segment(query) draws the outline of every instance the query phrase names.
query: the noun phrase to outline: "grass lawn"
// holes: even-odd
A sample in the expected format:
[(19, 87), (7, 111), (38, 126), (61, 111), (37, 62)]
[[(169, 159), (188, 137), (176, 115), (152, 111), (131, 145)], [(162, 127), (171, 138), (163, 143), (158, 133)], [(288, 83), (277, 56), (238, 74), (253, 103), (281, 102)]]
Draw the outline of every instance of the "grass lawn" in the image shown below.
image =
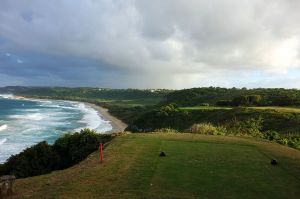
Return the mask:
[(181, 110), (230, 110), (233, 108), (231, 107), (225, 107), (209, 106), (194, 106), (190, 107), (180, 107)]
[(271, 106), (267, 106), (265, 107), (249, 107), (250, 109), (265, 110), (275, 110), (279, 112), (286, 112), (291, 113), (295, 112), (296, 113), (300, 113), (300, 108), (294, 107), (279, 107)]
[[(79, 164), (69, 169), (41, 176), (17, 180), (15, 186), (15, 198), (31, 197), (36, 198), (165, 198), (286, 198), (300, 198), (300, 151), (273, 143), (243, 138), (220, 136), (209, 136), (186, 134), (129, 134), (117, 138), (104, 150), (104, 163), (99, 165), (97, 153), (93, 154)], [(280, 164), (276, 166), (270, 165), (270, 158), (277, 158)], [(162, 150), (167, 153), (167, 157), (162, 158), (157, 155)]]
[(143, 106), (147, 106), (154, 105), (160, 102), (161, 100), (161, 98), (157, 98), (159, 97), (155, 98), (148, 98), (132, 99), (128, 100), (122, 99), (123, 100), (109, 99), (96, 99), (97, 102), (101, 102), (106, 103), (110, 105), (112, 105), (124, 107), (128, 107)]

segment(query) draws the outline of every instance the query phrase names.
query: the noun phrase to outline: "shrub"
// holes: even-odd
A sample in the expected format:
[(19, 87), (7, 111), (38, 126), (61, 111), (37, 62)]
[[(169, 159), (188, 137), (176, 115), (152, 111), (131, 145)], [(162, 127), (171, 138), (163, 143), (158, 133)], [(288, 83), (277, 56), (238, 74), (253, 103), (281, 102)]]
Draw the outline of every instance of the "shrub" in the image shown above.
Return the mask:
[(211, 105), (208, 103), (202, 103), (198, 105), (201, 106), (206, 106), (207, 107)]
[(156, 129), (155, 132), (172, 133), (179, 133), (179, 131), (175, 129), (169, 128), (162, 128), (160, 129)]
[(209, 123), (198, 123), (200, 124), (195, 124), (190, 127), (188, 131), (191, 133), (203, 134), (210, 135), (217, 135), (218, 133), (218, 129), (216, 127)]
[(253, 118), (243, 121), (239, 121), (235, 119), (229, 123), (227, 127), (228, 131), (232, 134), (239, 135), (249, 135), (255, 137), (263, 137), (263, 135), (261, 132), (263, 125), (263, 121), (262, 117), (256, 118), (258, 119)]
[(113, 135), (106, 134), (102, 135), (88, 129), (84, 129), (77, 133), (71, 134), (67, 134), (57, 140), (52, 146), (45, 142), (41, 142), (31, 147), (26, 149), (22, 152), (9, 158), (6, 163), (0, 166), (0, 175), (10, 174), (14, 174), (16, 177), (21, 178), (38, 175), (45, 174), (58, 169), (63, 169), (71, 166), (81, 161), (98, 148), (100, 142), (105, 143), (109, 141), (113, 138)]
[(243, 96), (244, 95), (233, 98), (232, 103), (233, 106), (242, 106), (259, 105), (261, 103), (262, 97), (259, 95), (247, 95)]
[(227, 135), (228, 133), (227, 129), (223, 126), (218, 126), (216, 127), (217, 129), (217, 135)]
[(287, 145), (294, 148), (299, 149), (300, 149), (300, 138), (298, 137), (291, 137), (288, 141)]
[(80, 133), (77, 132), (73, 134), (66, 134), (62, 137), (57, 140), (56, 141), (53, 146), (54, 151), (57, 153), (60, 158), (60, 165), (59, 163), (60, 168), (65, 168), (77, 163), (81, 161), (91, 153), (96, 150), (97, 150), (98, 147), (100, 142), (104, 143), (110, 140), (111, 139), (111, 135), (101, 135), (96, 133), (96, 132), (89, 129), (84, 129), (79, 132)]
[(0, 164), (0, 174), (5, 172), (5, 169), (4, 164)]
[(221, 100), (217, 102), (216, 101), (216, 106), (232, 106), (232, 101), (230, 100)]
[(142, 115), (135, 121), (126, 128), (127, 131), (138, 132), (152, 132), (156, 130), (156, 129), (169, 128), (173, 128), (179, 130), (187, 129), (186, 128), (186, 124), (190, 122), (189, 112), (182, 110), (181, 110), (174, 104), (170, 104), (163, 106), (149, 111), (149, 112), (145, 113)]
[(271, 141), (280, 139), (280, 134), (275, 131), (269, 131), (271, 130), (264, 132), (263, 135), (264, 139), (270, 140)]
[(277, 140), (278, 143), (283, 145), (287, 145), (288, 143), (288, 139), (286, 138), (279, 138), (281, 139)]
[(297, 148), (295, 149), (300, 149), (300, 137), (296, 136), (289, 136), (287, 137), (283, 137), (277, 140), (278, 143), (289, 146), (290, 147)]
[(31, 176), (40, 175), (45, 173), (49, 173), (49, 172), (58, 168), (58, 158), (57, 154), (53, 151), (52, 147), (45, 142), (41, 142), (32, 147), (28, 148), (19, 154), (10, 157), (4, 165), (4, 173), (7, 174), (12, 174), (19, 178)]

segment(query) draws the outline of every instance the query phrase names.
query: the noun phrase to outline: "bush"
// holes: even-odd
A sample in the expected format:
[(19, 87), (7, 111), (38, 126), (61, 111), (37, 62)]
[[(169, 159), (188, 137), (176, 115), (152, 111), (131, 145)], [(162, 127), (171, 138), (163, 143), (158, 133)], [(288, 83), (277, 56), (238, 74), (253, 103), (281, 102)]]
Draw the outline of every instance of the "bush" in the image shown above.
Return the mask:
[(139, 132), (152, 132), (156, 130), (156, 129), (171, 128), (175, 129), (180, 130), (186, 129), (186, 123), (190, 122), (189, 113), (186, 111), (180, 110), (177, 106), (176, 104), (170, 104), (163, 106), (150, 111), (142, 115), (135, 121), (126, 128), (126, 131)]
[(211, 105), (208, 103), (202, 103), (198, 105), (201, 106), (206, 106), (207, 107)]
[(190, 127), (188, 131), (191, 133), (201, 134), (212, 135), (216, 135), (218, 134), (218, 130), (217, 127), (216, 127), (209, 123), (198, 123), (200, 124), (195, 124)]
[(262, 117), (258, 117), (257, 119), (253, 118), (243, 121), (239, 121), (235, 119), (231, 122), (228, 124), (227, 128), (230, 133), (236, 135), (249, 135), (255, 137), (263, 137), (263, 135), (261, 131), (263, 126), (263, 121)]
[(300, 149), (300, 138), (298, 137), (291, 137), (288, 141), (287, 145), (294, 148), (299, 149)]
[(100, 142), (104, 143), (110, 140), (111, 139), (111, 135), (105, 135), (107, 134), (101, 135), (97, 134), (96, 132), (89, 129), (85, 129), (80, 131), (80, 133), (77, 132), (73, 134), (66, 134), (55, 142), (53, 146), (54, 151), (57, 153), (60, 158), (60, 165), (59, 163), (60, 168), (65, 168), (77, 163), (81, 161), (94, 151), (97, 150)]
[(233, 106), (242, 106), (259, 105), (261, 103), (262, 97), (259, 95), (247, 95), (243, 96), (240, 96), (233, 98), (232, 103)]
[(0, 174), (5, 172), (5, 169), (4, 164), (0, 164)]
[(232, 106), (232, 101), (230, 100), (221, 100), (217, 102), (216, 101), (216, 106)]
[(179, 131), (175, 129), (169, 128), (162, 128), (160, 129), (156, 129), (155, 132), (170, 133), (179, 133)]
[(282, 137), (276, 141), (281, 144), (286, 145), (293, 148), (300, 149), (300, 137), (296, 136), (291, 136), (286, 137)]
[(263, 133), (263, 134), (264, 139), (270, 140), (271, 141), (280, 139), (280, 134), (275, 131), (267, 131)]
[(283, 145), (287, 145), (288, 143), (288, 139), (286, 138), (279, 138), (281, 139), (277, 140), (278, 143)]
[(58, 168), (58, 158), (57, 154), (53, 151), (52, 147), (45, 142), (41, 142), (32, 147), (28, 148), (19, 154), (10, 157), (4, 165), (4, 173), (7, 174), (12, 174), (19, 178), (44, 174), (45, 173), (49, 173), (49, 172)]
[(13, 174), (17, 177), (21, 178), (45, 174), (58, 169), (63, 169), (71, 166), (81, 161), (85, 158), (91, 153), (98, 149), (99, 143), (105, 143), (111, 140), (114, 136), (106, 134), (102, 135), (88, 129), (84, 129), (77, 133), (71, 134), (67, 134), (57, 140), (52, 146), (45, 142), (41, 142), (31, 147), (26, 149), (22, 152), (9, 158), (6, 163), (0, 166), (0, 175)]
[(228, 133), (227, 129), (223, 126), (219, 126), (215, 128), (217, 128), (217, 135), (227, 135)]

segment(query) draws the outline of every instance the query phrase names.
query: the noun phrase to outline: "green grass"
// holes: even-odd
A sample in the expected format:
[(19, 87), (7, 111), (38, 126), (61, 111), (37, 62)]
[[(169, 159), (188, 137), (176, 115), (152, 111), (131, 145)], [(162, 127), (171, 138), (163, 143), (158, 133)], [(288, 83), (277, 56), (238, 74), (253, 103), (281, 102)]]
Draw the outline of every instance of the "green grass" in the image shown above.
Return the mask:
[(154, 105), (160, 102), (161, 100), (161, 98), (140, 98), (142, 99), (125, 100), (113, 100), (107, 101), (105, 102), (111, 105), (114, 105), (124, 107), (130, 107), (141, 106), (145, 106)]
[[(97, 153), (92, 154), (87, 160), (67, 170), (54, 172), (47, 175), (18, 180), (15, 185), (15, 198), (31, 197), (36, 198), (292, 198), (299, 198), (300, 192), (300, 151), (296, 150), (273, 143), (263, 142), (257, 140), (233, 137), (217, 136), (209, 136), (186, 134), (131, 134), (116, 138), (104, 151), (104, 163), (99, 165)], [(270, 165), (270, 158), (276, 158), (280, 161), (278, 166)], [(167, 157), (163, 158), (157, 157), (161, 149), (167, 153)]]
[(231, 107), (224, 107), (208, 106), (194, 106), (190, 107), (180, 107), (181, 110), (230, 110), (233, 108)]
[(295, 113), (300, 113), (300, 108), (294, 107), (282, 107), (270, 106), (267, 106), (263, 107), (249, 107), (250, 109), (265, 110), (274, 110), (280, 112)]

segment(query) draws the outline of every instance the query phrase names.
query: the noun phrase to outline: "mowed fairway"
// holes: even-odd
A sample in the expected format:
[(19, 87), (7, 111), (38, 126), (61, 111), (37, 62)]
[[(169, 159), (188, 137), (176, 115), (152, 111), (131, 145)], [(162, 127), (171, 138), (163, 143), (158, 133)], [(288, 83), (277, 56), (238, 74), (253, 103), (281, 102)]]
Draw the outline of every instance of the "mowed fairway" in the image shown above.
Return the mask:
[[(87, 160), (67, 170), (54, 172), (48, 175), (18, 180), (15, 185), (15, 198), (31, 197), (40, 198), (170, 198), (291, 198), (300, 198), (300, 151), (272, 143), (263, 142), (252, 139), (220, 136), (207, 136), (187, 134), (131, 134), (118, 137), (105, 149), (103, 165), (99, 164), (97, 153), (92, 154)], [(273, 167), (270, 163), (270, 158), (275, 158), (279, 161), (279, 165)], [(158, 157), (161, 150), (167, 152), (167, 157)]]

